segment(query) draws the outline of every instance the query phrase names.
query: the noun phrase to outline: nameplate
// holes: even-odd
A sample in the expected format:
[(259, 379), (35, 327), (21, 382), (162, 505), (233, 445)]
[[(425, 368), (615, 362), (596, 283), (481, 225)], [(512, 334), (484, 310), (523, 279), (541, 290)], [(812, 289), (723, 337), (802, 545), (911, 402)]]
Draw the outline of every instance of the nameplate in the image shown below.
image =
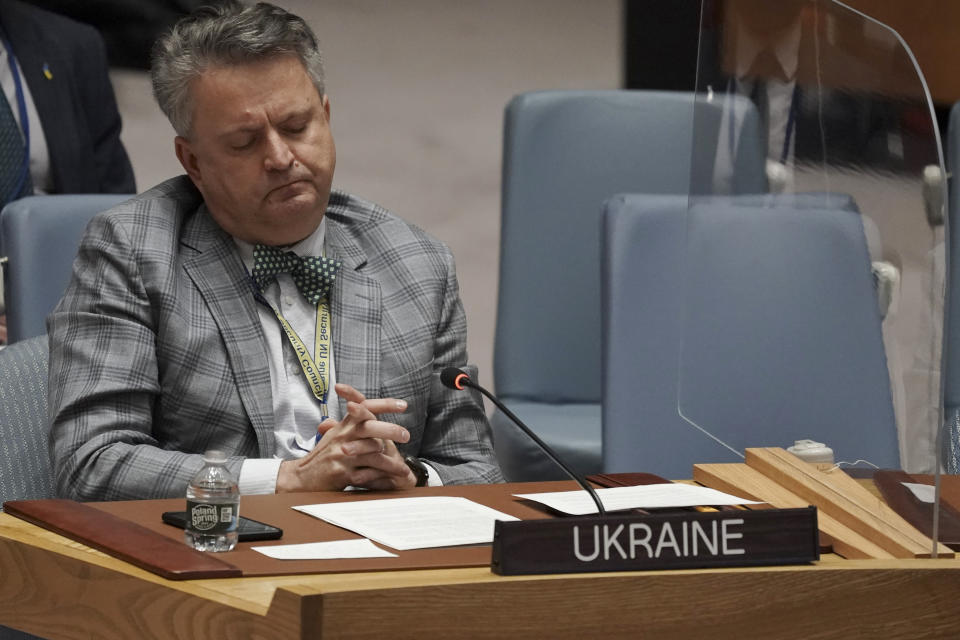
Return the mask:
[(696, 511), (679, 511), (661, 514), (572, 517), (538, 520), (495, 522), (491, 569), (495, 574), (510, 575), (773, 565), (810, 563), (819, 559), (819, 542), (816, 507), (795, 509)]

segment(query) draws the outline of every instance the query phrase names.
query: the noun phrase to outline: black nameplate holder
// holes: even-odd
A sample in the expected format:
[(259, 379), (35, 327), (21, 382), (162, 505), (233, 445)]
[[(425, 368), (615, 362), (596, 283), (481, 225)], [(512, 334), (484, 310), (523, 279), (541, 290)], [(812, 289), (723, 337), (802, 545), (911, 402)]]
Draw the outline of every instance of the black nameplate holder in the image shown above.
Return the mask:
[(819, 560), (819, 539), (816, 507), (788, 509), (700, 511), (676, 511), (658, 514), (610, 514), (606, 516), (570, 517), (536, 520), (495, 522), (491, 570), (498, 575), (515, 575), (778, 565), (805, 564)]

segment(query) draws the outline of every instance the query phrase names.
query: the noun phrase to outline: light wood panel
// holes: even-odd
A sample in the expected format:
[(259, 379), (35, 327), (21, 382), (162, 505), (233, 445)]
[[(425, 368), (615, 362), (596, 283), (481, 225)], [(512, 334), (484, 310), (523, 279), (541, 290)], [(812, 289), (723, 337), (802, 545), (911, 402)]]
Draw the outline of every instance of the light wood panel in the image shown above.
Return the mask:
[[(744, 464), (696, 464), (694, 468), (694, 480), (706, 486), (742, 497), (765, 502), (776, 508), (802, 508), (808, 506), (810, 502), (771, 481), (761, 473)], [(880, 558), (893, 559), (893, 555), (866, 537), (858, 533), (825, 512), (818, 510), (818, 526), (821, 532), (829, 536), (835, 552), (848, 559)]]
[[(854, 480), (839, 471), (832, 473), (819, 471), (783, 449), (773, 448), (746, 449), (746, 464), (800, 497), (861, 535), (871, 540), (896, 557), (928, 557), (933, 547), (932, 541), (914, 528), (879, 499), (865, 490)], [(953, 552), (943, 545), (939, 545), (938, 554), (948, 557), (953, 557)]]

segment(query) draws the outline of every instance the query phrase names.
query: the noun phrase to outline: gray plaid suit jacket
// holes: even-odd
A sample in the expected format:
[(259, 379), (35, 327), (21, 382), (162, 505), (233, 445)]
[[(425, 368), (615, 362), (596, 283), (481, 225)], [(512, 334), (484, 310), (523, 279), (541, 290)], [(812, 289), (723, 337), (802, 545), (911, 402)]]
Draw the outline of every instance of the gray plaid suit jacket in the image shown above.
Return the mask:
[[(234, 475), (245, 458), (274, 456), (272, 400), (266, 346), (249, 277), (232, 240), (211, 218), (199, 193), (186, 176), (180, 176), (95, 217), (87, 229), (74, 264), (72, 280), (61, 302), (48, 318), (50, 449), (58, 494), (80, 500), (142, 499), (184, 495), (189, 480), (202, 466), (202, 452), (216, 448), (228, 452)], [(445, 389), (438, 380), (441, 368), (466, 365), (466, 326), (451, 254), (443, 244), (377, 206), (334, 191), (327, 210), (328, 252), (345, 263), (330, 296), (337, 378), (369, 396), (407, 399), (408, 412), (384, 417), (409, 429), (412, 439), (400, 449), (430, 462), (446, 484), (503, 481), (492, 450), (490, 429), (477, 396)]]

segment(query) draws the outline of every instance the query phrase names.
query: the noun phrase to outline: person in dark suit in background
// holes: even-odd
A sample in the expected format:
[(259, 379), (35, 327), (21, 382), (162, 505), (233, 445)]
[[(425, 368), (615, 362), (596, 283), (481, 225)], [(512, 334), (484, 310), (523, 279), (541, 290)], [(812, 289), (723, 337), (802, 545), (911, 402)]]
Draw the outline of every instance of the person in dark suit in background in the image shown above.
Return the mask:
[[(0, 103), (0, 142), (6, 162), (0, 158), (0, 207), (17, 198), (33, 194), (56, 193), (132, 193), (136, 190), (132, 166), (120, 139), (121, 121), (109, 77), (103, 40), (94, 28), (15, 0), (0, 0), (0, 80), (6, 104)], [(7, 339), (4, 317), (0, 315), (0, 345)]]
[(733, 177), (729, 174), (735, 164), (728, 156), (738, 153), (734, 143), (725, 145), (725, 141), (739, 141), (747, 112), (741, 105), (750, 104), (759, 121), (762, 143), (765, 148), (768, 189), (775, 193), (791, 190), (795, 160), (796, 118), (800, 104), (799, 67), (809, 62), (808, 49), (803, 46), (804, 30), (802, 10), (806, 5), (802, 0), (789, 0), (773, 3), (762, 0), (718, 0), (710, 5), (704, 23), (699, 58), (697, 89), (711, 96), (718, 96), (727, 101), (719, 133), (714, 188), (723, 193)]
[(12, 78), (13, 54), (25, 103), (30, 134), (30, 174), (34, 193), (132, 193), (136, 191), (133, 170), (120, 138), (121, 121), (109, 75), (104, 44), (99, 34), (91, 27), (15, 0), (0, 0), (0, 26), (5, 44), (0, 72), (6, 96), (21, 126), (16, 85)]

